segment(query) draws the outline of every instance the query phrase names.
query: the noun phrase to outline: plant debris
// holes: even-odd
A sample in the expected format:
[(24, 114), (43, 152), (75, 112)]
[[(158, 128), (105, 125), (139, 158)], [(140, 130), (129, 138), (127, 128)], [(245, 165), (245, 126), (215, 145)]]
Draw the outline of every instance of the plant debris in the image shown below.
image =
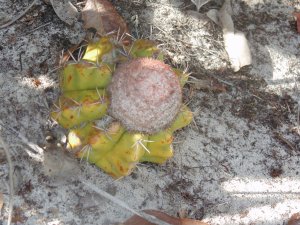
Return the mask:
[[(170, 216), (167, 214), (160, 211), (154, 210), (145, 210), (145, 213), (152, 215), (158, 218), (163, 221), (167, 222), (168, 224), (175, 225), (208, 225), (210, 224), (200, 221), (191, 219), (183, 218), (178, 218)], [(154, 223), (152, 223), (137, 215), (135, 215), (124, 222), (122, 225), (154, 225)]]
[(53, 8), (58, 17), (63, 21), (69, 25), (73, 25), (75, 21), (77, 21), (79, 14), (79, 13), (76, 8), (71, 2), (70, 0), (50, 0)]
[(297, 28), (297, 32), (300, 33), (300, 13), (299, 12), (295, 12), (294, 15), (296, 19)]
[(252, 64), (252, 59), (248, 42), (245, 36), (242, 32), (235, 30), (232, 18), (231, 19), (232, 13), (232, 9), (230, 0), (225, 0), (225, 1), (222, 7), (219, 11), (213, 9), (209, 11), (207, 15), (216, 23), (221, 26), (222, 26), (224, 43), (227, 54), (228, 54), (232, 69), (236, 72), (240, 70), (243, 67)]
[(300, 213), (294, 213), (290, 218), (288, 221), (287, 225), (300, 225)]
[(4, 203), (3, 197), (3, 193), (1, 191), (0, 194), (0, 212), (2, 208)]
[(194, 5), (195, 3), (197, 10), (198, 12), (200, 8), (204, 5), (210, 1), (212, 0), (191, 0)]
[(114, 7), (109, 1), (105, 0), (87, 0), (86, 4), (82, 11), (82, 18), (84, 22), (84, 28), (88, 29), (89, 28), (93, 28), (97, 31), (100, 36), (104, 36), (110, 33), (115, 33), (115, 35), (119, 35), (118, 39), (125, 33), (129, 33), (128, 30), (127, 25), (123, 18), (119, 14)]

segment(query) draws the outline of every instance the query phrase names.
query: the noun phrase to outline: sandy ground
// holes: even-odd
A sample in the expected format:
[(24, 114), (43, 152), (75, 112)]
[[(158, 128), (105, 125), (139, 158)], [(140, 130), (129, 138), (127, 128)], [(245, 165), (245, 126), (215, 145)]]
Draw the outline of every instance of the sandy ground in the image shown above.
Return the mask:
[[(300, 39), (292, 13), (300, 8), (298, 0), (247, 0), (233, 1), (235, 28), (245, 33), (249, 41), (254, 63), (235, 74), (231, 69), (222, 43), (222, 29), (203, 15), (210, 9), (219, 9), (221, 1), (212, 1), (199, 10), (201, 15), (195, 13), (196, 7), (188, 0), (151, 0), (120, 1), (114, 0), (113, 3), (128, 23), (133, 35), (156, 40), (167, 55), (167, 62), (179, 68), (188, 68), (194, 78), (209, 79), (225, 87), (226, 92), (218, 92), (211, 88), (202, 88), (192, 83), (185, 88), (185, 98), (195, 115), (195, 121), (188, 127), (178, 132), (174, 144), (175, 156), (164, 165), (140, 164), (133, 174), (120, 180), (114, 180), (94, 166), (70, 157), (56, 145), (65, 141), (64, 131), (49, 120), (49, 108), (59, 94), (57, 69), (59, 57), (63, 50), (81, 42), (86, 34), (79, 21), (72, 26), (65, 25), (57, 16), (50, 5), (40, 2), (21, 19), (8, 27), (0, 30), (0, 132), (12, 155), (14, 166), (15, 195), (13, 220), (15, 224), (45, 224), (49, 225), (66, 224), (113, 224), (123, 221), (132, 214), (100, 196), (80, 182), (87, 181), (125, 202), (135, 210), (150, 209), (161, 210), (171, 215), (181, 215), (191, 218), (202, 219), (212, 225), (278, 225), (286, 224), (289, 217), (300, 210), (300, 155), (299, 116), (300, 94), (299, 88), (300, 70)], [(8, 208), (8, 166), (4, 153), (0, 150), (0, 193), (3, 193), (4, 203), (0, 216), (0, 224), (6, 224)], [(31, 1), (0, 0), (2, 21), (24, 9)], [(27, 144), (39, 145), (44, 151), (39, 152), (32, 150)]]

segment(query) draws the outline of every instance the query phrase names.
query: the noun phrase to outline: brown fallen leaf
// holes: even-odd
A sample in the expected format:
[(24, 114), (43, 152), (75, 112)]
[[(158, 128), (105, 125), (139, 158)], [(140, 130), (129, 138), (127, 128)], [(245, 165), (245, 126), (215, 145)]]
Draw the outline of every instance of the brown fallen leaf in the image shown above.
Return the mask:
[(28, 218), (24, 216), (24, 213), (21, 208), (17, 207), (15, 207), (13, 213), (14, 213), (11, 220), (12, 223), (16, 223), (17, 225), (17, 223), (24, 224), (24, 223), (27, 219)]
[(119, 14), (111, 3), (106, 0), (87, 0), (86, 4), (82, 11), (82, 18), (84, 22), (84, 28), (88, 29), (89, 28), (95, 28), (100, 35), (106, 35), (113, 32), (120, 37), (123, 34), (129, 32), (126, 22), (124, 20)]
[(287, 225), (300, 225), (300, 213), (296, 213), (291, 216), (291, 217), (288, 221)]
[[(152, 215), (163, 221), (168, 223), (172, 225), (209, 225), (209, 224), (196, 220), (182, 218), (178, 218), (170, 216), (162, 212), (155, 210), (145, 210), (144, 212), (150, 215)], [(146, 220), (136, 215), (130, 218), (123, 223), (120, 224), (125, 225), (156, 225), (153, 223), (149, 222)]]
[(2, 208), (4, 203), (3, 199), (3, 195), (0, 191), (0, 212)]
[(297, 32), (300, 33), (300, 13), (299, 12), (295, 12), (294, 15), (296, 19), (297, 28)]

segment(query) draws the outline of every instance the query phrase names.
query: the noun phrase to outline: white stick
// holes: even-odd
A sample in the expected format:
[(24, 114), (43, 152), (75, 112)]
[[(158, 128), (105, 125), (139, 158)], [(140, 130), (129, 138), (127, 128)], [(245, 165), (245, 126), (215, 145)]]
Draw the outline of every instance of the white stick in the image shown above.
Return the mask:
[(11, 133), (12, 133), (16, 134), (19, 139), (31, 149), (35, 151), (35, 153), (31, 152), (26, 150), (26, 151), (29, 155), (29, 156), (34, 158), (39, 161), (43, 161), (43, 154), (44, 150), (42, 148), (35, 144), (31, 142), (23, 135), (19, 132), (13, 128), (9, 127), (6, 127), (2, 121), (0, 119), (0, 126), (7, 130)]
[(38, 0), (34, 0), (25, 10), (13, 19), (7, 23), (0, 26), (0, 29), (4, 28), (12, 24), (16, 21), (22, 17), (36, 4)]
[(129, 211), (136, 215), (137, 215), (152, 223), (160, 225), (172, 225), (168, 223), (161, 220), (156, 217), (143, 212), (139, 212), (134, 209), (130, 207), (124, 202), (117, 198), (104, 191), (92, 184), (84, 180), (80, 180), (83, 184), (95, 192), (107, 199), (118, 205), (123, 208), (124, 208)]
[(9, 167), (9, 207), (8, 214), (7, 225), (10, 225), (11, 223), (13, 207), (14, 188), (13, 185), (13, 165), (11, 160), (11, 156), (9, 151), (2, 139), (0, 136), (0, 144), (4, 150), (4, 151), (6, 155), (7, 160)]

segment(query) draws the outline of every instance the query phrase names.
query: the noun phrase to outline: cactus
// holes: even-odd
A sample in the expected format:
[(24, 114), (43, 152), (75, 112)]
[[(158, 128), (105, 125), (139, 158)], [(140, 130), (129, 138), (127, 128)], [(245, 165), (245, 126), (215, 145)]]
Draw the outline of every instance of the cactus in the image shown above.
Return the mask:
[(88, 90), (103, 89), (110, 83), (112, 75), (112, 70), (109, 65), (105, 64), (99, 66), (89, 62), (83, 61), (77, 63), (73, 63), (66, 65), (60, 77), (60, 86), (63, 92), (72, 91)]
[(98, 41), (89, 44), (82, 59), (77, 62), (70, 62), (62, 70), (60, 76), (60, 86), (62, 94), (54, 105), (50, 116), (63, 127), (69, 129), (68, 140), (68, 148), (76, 157), (84, 159), (97, 166), (115, 178), (129, 175), (138, 163), (142, 162), (163, 163), (173, 155), (172, 141), (174, 132), (188, 125), (192, 119), (192, 114), (186, 105), (182, 105), (182, 88), (188, 78), (187, 74), (177, 69), (172, 68), (163, 62), (163, 55), (156, 46), (154, 42), (140, 39), (135, 41), (129, 46), (120, 46), (107, 37), (103, 37)]
[(141, 39), (137, 39), (128, 49), (129, 49), (129, 53), (132, 58), (138, 58), (147, 57), (156, 58), (162, 61), (163, 60), (163, 56), (153, 41)]
[(110, 108), (110, 114), (121, 122), (125, 126), (127, 130), (134, 132), (139, 132), (153, 134), (169, 126), (170, 124), (175, 118), (181, 106), (181, 99), (182, 97), (180, 83), (172, 69), (167, 65), (160, 61), (148, 58), (138, 58), (130, 61), (119, 66), (115, 72), (111, 83), (109, 87), (109, 92), (111, 97)]
[(105, 115), (108, 105), (108, 98), (106, 94), (105, 90), (99, 90), (98, 89), (94, 90), (70, 91), (64, 93), (63, 95), (59, 97), (58, 101), (55, 105), (56, 109), (51, 112), (51, 117), (57, 121), (62, 127), (67, 128), (71, 128), (82, 123), (98, 119)]

